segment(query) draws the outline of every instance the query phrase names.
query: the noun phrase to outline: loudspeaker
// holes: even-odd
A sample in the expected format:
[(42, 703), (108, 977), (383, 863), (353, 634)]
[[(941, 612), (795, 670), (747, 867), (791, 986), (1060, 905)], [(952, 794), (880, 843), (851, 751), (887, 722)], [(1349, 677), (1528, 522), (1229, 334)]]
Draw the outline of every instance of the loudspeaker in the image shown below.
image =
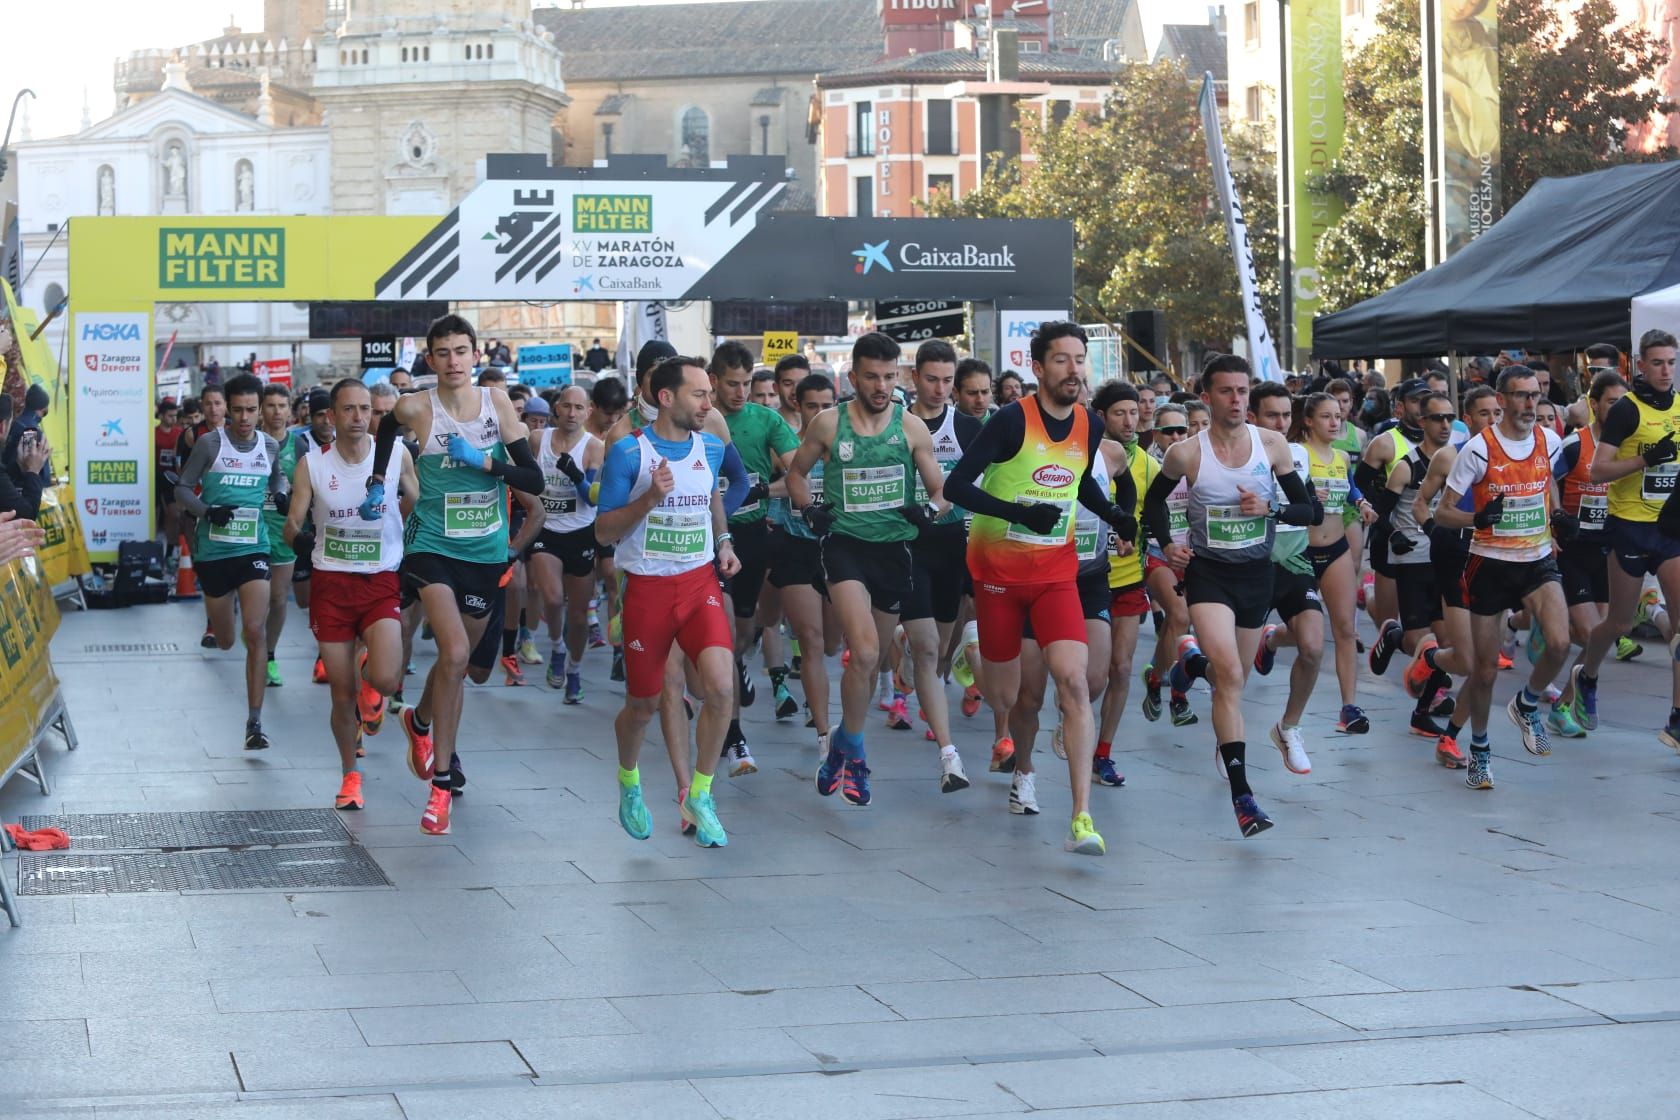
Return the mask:
[(1138, 345), (1125, 347), (1127, 369), (1136, 372), (1156, 372), (1165, 368), (1152, 358), (1140, 352), (1139, 348), (1164, 362), (1169, 358), (1166, 353), (1167, 337), (1164, 313), (1156, 309), (1143, 309), (1126, 312), (1124, 326), (1126, 334)]
[(88, 607), (98, 609), (162, 603), (167, 601), (168, 587), (161, 577), (164, 558), (163, 545), (155, 540), (121, 542), (119, 546), (117, 565), (111, 581), (102, 588), (86, 590), (84, 597)]

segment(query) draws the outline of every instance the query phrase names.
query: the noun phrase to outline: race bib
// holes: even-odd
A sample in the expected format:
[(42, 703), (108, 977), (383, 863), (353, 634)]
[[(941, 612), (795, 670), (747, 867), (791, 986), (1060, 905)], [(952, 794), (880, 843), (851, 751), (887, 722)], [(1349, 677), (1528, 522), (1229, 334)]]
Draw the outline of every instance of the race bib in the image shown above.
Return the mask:
[(1069, 540), (1073, 519), (1072, 513), (1073, 503), (1054, 503), (1061, 506), (1061, 514), (1049, 534), (1041, 536), (1033, 533), (1025, 527), (1011, 522), (1006, 533), (1006, 539), (1041, 546), (1052, 546), (1063, 545)]
[(444, 535), (446, 539), (473, 539), (486, 537), (495, 533), (502, 525), (501, 499), (496, 490), (475, 492), (445, 493), (444, 498)]
[(1544, 493), (1522, 496), (1506, 495), (1500, 520), (1492, 527), (1493, 537), (1528, 538), (1543, 536), (1546, 532), (1547, 523)]
[(1237, 505), (1223, 506), (1208, 505), (1206, 509), (1206, 534), (1208, 547), (1217, 550), (1236, 550), (1265, 544), (1267, 515), (1245, 515)]
[[(744, 503), (737, 508), (733, 516), (738, 517), (757, 512), (761, 507), (761, 503), (757, 500), (748, 503)], [(761, 477), (755, 472), (748, 471), (747, 478), (749, 487), (757, 486)]]
[(1350, 487), (1349, 480), (1345, 478), (1328, 478), (1314, 481), (1320, 483), (1316, 488), (1317, 495), (1327, 517), (1339, 515), (1346, 505)]
[(1189, 531), (1188, 508), (1188, 497), (1180, 500), (1174, 500), (1169, 498), (1168, 503), (1170, 534), (1175, 543), (1182, 544), (1187, 537)]
[(261, 510), (247, 507), (236, 508), (233, 516), (225, 525), (219, 526), (209, 521), (208, 538), (213, 542), (242, 545), (255, 545), (259, 543), (259, 527), (261, 523)]
[(709, 510), (695, 511), (675, 511), (654, 509), (647, 514), (643, 553), (649, 559), (677, 562), (691, 562), (708, 558), (707, 531), (711, 516)]
[(1647, 468), (1643, 471), (1641, 495), (1644, 499), (1658, 502), (1665, 501), (1675, 489), (1677, 476), (1680, 476), (1680, 461)]
[(1580, 530), (1585, 531), (1599, 531), (1604, 528), (1608, 512), (1608, 496), (1603, 494), (1592, 495), (1584, 494), (1580, 497), (1579, 512)]
[(905, 504), (906, 486), (905, 469), (901, 466), (842, 468), (842, 507), (848, 514), (900, 509)]
[(1093, 560), (1102, 553), (1106, 527), (1099, 525), (1086, 528), (1080, 528), (1076, 526), (1075, 545), (1077, 558), (1082, 561)]
[(382, 563), (383, 538), (381, 526), (350, 526), (329, 524), (324, 527), (322, 542), (324, 560), (358, 568), (378, 568)]
[[(925, 504), (929, 502), (930, 498), (926, 488), (921, 479), (919, 472), (915, 472), (914, 501), (918, 504)], [(958, 460), (954, 459), (946, 460), (936, 460), (942, 479), (946, 478)], [(912, 472), (916, 469), (912, 467)]]

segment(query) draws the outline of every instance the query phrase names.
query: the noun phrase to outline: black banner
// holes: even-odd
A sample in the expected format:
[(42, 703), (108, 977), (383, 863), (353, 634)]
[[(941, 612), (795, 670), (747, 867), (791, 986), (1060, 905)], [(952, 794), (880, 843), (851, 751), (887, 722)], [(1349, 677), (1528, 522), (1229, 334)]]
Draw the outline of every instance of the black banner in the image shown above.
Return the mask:
[(361, 369), (395, 367), (397, 350), (395, 337), (390, 335), (364, 336), (361, 340)]
[(316, 301), (309, 304), (309, 338), (314, 339), (354, 339), (370, 336), (423, 337), (432, 321), (450, 312), (449, 303), (445, 301)]
[(875, 308), (876, 329), (899, 342), (918, 342), (935, 338), (949, 338), (964, 334), (965, 328), (964, 304), (960, 302), (936, 300), (914, 301), (876, 301)]

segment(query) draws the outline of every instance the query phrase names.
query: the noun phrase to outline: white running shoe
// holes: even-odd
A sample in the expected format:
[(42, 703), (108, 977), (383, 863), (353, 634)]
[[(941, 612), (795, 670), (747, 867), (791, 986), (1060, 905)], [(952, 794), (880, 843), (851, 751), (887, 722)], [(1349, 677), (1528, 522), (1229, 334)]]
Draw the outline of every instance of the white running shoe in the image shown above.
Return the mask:
[(732, 745), (727, 752), (730, 763), (730, 774), (732, 778), (742, 777), (756, 773), (758, 768), (747, 744), (743, 741)]
[(819, 732), (816, 736), (816, 745), (819, 755), (826, 756), (829, 749), (830, 741), (832, 732), (828, 733), (823, 733)]
[(941, 768), (940, 789), (942, 793), (951, 793), (967, 788), (970, 784), (963, 769), (959, 754), (954, 749), (948, 753), (941, 752), (940, 763)]
[(1059, 721), (1054, 730), (1051, 744), (1053, 752), (1057, 758), (1063, 760), (1067, 760), (1067, 750), (1064, 738), (1062, 725)]
[(1270, 732), (1271, 742), (1279, 749), (1287, 769), (1294, 774), (1303, 775), (1311, 772), (1311, 763), (1303, 744), (1299, 727), (1283, 728), (1281, 724), (1274, 724)]
[(1016, 772), (1012, 780), (1008, 806), (1010, 813), (1018, 815), (1037, 815), (1040, 811), (1036, 799), (1034, 785), (1034, 774), (1028, 773)]

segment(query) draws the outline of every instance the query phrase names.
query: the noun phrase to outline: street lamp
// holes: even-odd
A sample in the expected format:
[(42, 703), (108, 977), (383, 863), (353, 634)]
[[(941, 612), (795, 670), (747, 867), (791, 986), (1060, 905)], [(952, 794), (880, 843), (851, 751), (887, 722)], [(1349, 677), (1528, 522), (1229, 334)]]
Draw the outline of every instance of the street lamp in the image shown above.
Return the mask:
[(8, 169), (8, 158), (10, 139), (20, 103), (26, 94), (33, 99), (37, 96), (32, 89), (24, 88), (19, 91), (14, 100), (4, 139), (0, 144), (0, 180), (4, 179)]

